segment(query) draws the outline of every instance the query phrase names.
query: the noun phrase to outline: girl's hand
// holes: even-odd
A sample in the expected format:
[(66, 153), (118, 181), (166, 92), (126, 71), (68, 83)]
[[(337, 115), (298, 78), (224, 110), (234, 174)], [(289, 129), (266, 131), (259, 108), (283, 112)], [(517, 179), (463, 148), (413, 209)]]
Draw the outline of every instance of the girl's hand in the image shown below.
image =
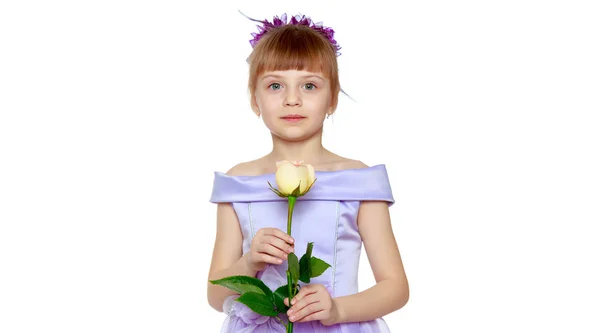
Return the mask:
[(248, 267), (252, 270), (257, 272), (265, 269), (267, 264), (282, 264), (284, 260), (287, 260), (288, 254), (294, 250), (293, 245), (293, 239), (286, 233), (276, 228), (260, 228), (253, 238), (250, 249), (245, 256)]
[[(287, 312), (289, 320), (293, 322), (304, 322), (318, 320), (325, 326), (330, 326), (339, 322), (341, 317), (340, 313), (335, 301), (328, 292), (324, 285), (320, 284), (310, 284), (301, 288), (296, 296), (292, 300), (292, 306)], [(284, 304), (289, 307), (288, 298), (284, 298)]]

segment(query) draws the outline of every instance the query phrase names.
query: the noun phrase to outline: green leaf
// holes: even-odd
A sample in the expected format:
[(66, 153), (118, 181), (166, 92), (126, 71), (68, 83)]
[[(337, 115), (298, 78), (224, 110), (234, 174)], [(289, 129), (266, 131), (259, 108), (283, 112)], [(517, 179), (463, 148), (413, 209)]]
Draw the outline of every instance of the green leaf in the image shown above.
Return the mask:
[(284, 301), (285, 298), (289, 297), (288, 292), (288, 285), (286, 284), (282, 286), (276, 289), (276, 290), (273, 294), (273, 301), (279, 313), (283, 313), (287, 311), (290, 307), (285, 306)]
[(247, 292), (242, 295), (235, 300), (246, 305), (254, 312), (264, 316), (268, 316), (272, 317), (278, 315), (279, 312), (275, 310), (275, 306), (271, 297), (269, 297), (261, 293), (251, 292)]
[(311, 277), (317, 277), (321, 275), (327, 269), (332, 266), (318, 258), (312, 256), (311, 261)]
[(309, 264), (310, 260), (305, 255), (303, 256), (302, 256), (299, 262), (300, 268), (299, 280), (305, 283), (310, 283), (311, 271), (311, 265)]
[(220, 285), (237, 292), (237, 293), (242, 294), (250, 292), (260, 293), (271, 298), (273, 293), (265, 283), (259, 279), (252, 277), (240, 275), (241, 276), (231, 276), (216, 280), (209, 281), (213, 284)]
[(314, 242), (311, 242), (307, 243), (307, 249), (305, 253), (306, 256), (310, 258), (312, 255), (312, 251), (314, 244)]
[(288, 269), (290, 272), (292, 280), (292, 284), (297, 284), (297, 282), (299, 278), (299, 272), (300, 272), (298, 259), (294, 252), (292, 252), (288, 254)]
[(310, 278), (312, 274), (312, 270), (311, 261), (310, 259), (312, 255), (313, 242), (311, 242), (307, 244), (307, 248), (306, 252), (301, 258), (299, 262), (300, 270), (299, 278), (302, 282), (306, 283), (310, 283)]

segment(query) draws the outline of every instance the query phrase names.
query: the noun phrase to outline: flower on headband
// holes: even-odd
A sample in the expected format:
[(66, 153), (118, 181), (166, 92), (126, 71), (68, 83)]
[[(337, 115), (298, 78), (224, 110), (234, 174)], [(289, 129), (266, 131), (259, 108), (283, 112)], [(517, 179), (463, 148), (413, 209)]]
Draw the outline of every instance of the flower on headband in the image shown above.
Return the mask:
[(257, 25), (259, 32), (257, 33), (251, 33), (253, 39), (249, 40), (251, 45), (253, 48), (261, 38), (272, 29), (289, 24), (292, 25), (300, 25), (307, 26), (320, 33), (332, 44), (336, 52), (336, 56), (342, 54), (338, 51), (341, 49), (334, 37), (334, 30), (328, 27), (324, 27), (321, 22), (315, 23), (307, 16), (298, 14), (292, 17), (288, 24), (287, 21), (287, 14), (280, 15), (282, 17), (274, 16), (272, 23), (267, 20), (261, 21), (250, 18), (242, 13), (245, 16), (249, 19), (256, 22), (262, 23), (262, 25)]

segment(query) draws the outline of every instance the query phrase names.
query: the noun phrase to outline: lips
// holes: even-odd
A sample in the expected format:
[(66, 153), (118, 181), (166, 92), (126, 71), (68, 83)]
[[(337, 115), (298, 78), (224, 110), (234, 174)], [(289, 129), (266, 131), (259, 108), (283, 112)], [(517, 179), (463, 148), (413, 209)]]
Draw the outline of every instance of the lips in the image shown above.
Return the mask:
[(297, 114), (290, 114), (283, 117), (282, 118), (282, 119), (291, 120), (297, 120), (305, 118), (305, 117), (302, 116)]
[(296, 123), (301, 121), (306, 117), (304, 117), (300, 115), (295, 115), (287, 115), (283, 117), (281, 117), (281, 119), (289, 123)]

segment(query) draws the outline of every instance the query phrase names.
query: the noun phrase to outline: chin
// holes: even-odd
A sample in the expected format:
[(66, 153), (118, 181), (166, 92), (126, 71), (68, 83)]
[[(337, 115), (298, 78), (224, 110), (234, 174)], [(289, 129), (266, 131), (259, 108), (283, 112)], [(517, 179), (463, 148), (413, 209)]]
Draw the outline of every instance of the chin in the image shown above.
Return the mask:
[(309, 137), (310, 136), (304, 135), (293, 135), (278, 133), (272, 132), (273, 134), (274, 135), (283, 140), (292, 142), (301, 141)]
[(302, 130), (298, 128), (293, 129), (288, 129), (275, 131), (271, 131), (272, 134), (284, 140), (293, 142), (297, 141), (301, 141), (309, 138), (315, 135), (319, 131), (310, 131)]

